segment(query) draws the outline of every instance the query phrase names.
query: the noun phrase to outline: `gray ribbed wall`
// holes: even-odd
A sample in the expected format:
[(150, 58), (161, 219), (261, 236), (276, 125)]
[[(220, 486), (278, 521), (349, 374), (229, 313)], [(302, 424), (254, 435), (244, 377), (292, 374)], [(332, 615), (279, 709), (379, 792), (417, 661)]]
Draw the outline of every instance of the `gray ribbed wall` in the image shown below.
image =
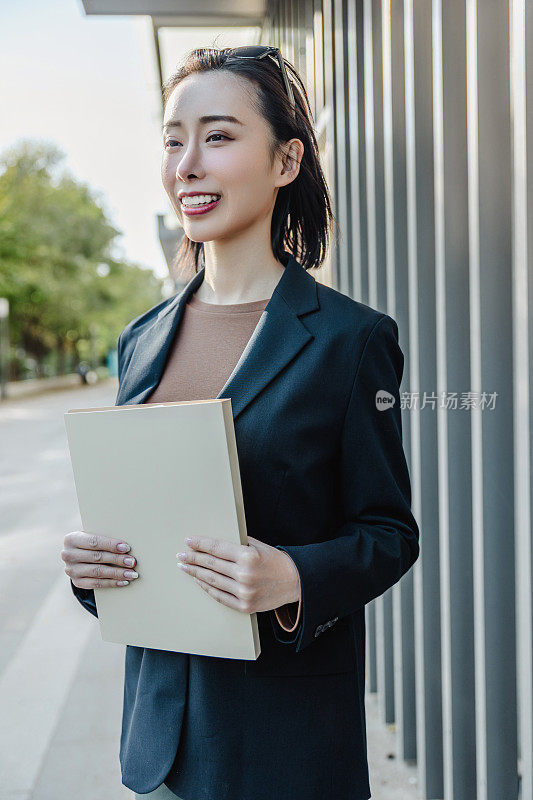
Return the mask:
[(533, 157), (533, 122), (529, 120), (533, 106), (532, 0), (404, 0), (281, 0), (273, 3), (260, 41), (278, 45), (305, 77), (341, 233), (318, 279), (395, 317), (405, 357), (403, 431), (412, 480), (414, 513), (421, 527), (421, 554), (414, 567), (396, 586), (367, 606), (367, 691), (378, 693), (383, 723), (396, 723), (399, 757), (417, 762), (422, 797), (432, 800), (533, 800), (532, 583), (531, 502), (533, 487), (530, 399), (533, 388), (533, 317), (529, 301), (533, 276)]

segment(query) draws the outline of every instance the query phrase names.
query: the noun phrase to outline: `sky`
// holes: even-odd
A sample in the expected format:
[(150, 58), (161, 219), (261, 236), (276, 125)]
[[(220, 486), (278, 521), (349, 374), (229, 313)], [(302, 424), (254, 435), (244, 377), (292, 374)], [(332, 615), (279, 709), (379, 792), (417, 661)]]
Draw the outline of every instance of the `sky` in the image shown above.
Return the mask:
[[(113, 254), (152, 270), (161, 278), (169, 275), (157, 233), (156, 213), (166, 214), (169, 225), (177, 222), (161, 182), (160, 170), (162, 150), (160, 93), (150, 20), (147, 16), (86, 16), (81, 0), (2, 0), (0, 9), (0, 153), (23, 139), (54, 143), (66, 154), (62, 166), (101, 194), (101, 203), (113, 225), (122, 232)], [(255, 42), (254, 29), (165, 29), (161, 33), (163, 80), (187, 51), (198, 46), (232, 46)]]

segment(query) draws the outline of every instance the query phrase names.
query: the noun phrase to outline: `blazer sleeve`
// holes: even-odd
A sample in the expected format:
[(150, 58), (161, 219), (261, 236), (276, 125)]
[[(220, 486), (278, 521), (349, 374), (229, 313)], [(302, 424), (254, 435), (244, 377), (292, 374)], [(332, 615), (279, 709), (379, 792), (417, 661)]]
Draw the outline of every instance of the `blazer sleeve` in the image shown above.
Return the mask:
[[(301, 591), (301, 621), (294, 633), (288, 633), (279, 625), (275, 609), (269, 612), (276, 640), (294, 646), (299, 653), (338, 620), (357, 611), (396, 583), (413, 565), (419, 554), (419, 529), (411, 511), (411, 486), (402, 441), (400, 386), (403, 373), (404, 357), (398, 342), (398, 327), (393, 318), (385, 314), (375, 324), (368, 337), (356, 370), (344, 420), (340, 445), (341, 489), (344, 522), (332, 540), (304, 545), (277, 545), (293, 559), (300, 575)], [(394, 398), (394, 403), (378, 406), (375, 394), (381, 390)]]
[[(76, 599), (80, 602), (82, 606), (94, 616), (98, 618), (98, 613), (95, 600), (94, 589), (88, 589), (77, 587), (73, 584), (72, 580), (70, 580), (71, 588)], [(124, 332), (123, 330), (118, 338), (117, 349), (117, 355), (119, 378), (119, 386), (121, 381), (122, 347), (122, 339)]]

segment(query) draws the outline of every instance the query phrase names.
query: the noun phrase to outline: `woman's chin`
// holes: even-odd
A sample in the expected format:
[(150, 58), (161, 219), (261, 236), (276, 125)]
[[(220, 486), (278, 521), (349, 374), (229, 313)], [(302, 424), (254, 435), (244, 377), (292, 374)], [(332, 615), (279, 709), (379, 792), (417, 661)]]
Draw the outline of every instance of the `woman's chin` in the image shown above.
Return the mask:
[(194, 230), (187, 230), (187, 226), (184, 226), (184, 234), (193, 242), (199, 243), (203, 243), (211, 241), (220, 237), (215, 233), (206, 233), (204, 232), (200, 233)]
[(188, 225), (186, 220), (182, 225), (183, 226), (184, 234), (192, 241), (201, 243), (228, 238), (228, 230), (221, 226), (213, 226), (189, 224)]

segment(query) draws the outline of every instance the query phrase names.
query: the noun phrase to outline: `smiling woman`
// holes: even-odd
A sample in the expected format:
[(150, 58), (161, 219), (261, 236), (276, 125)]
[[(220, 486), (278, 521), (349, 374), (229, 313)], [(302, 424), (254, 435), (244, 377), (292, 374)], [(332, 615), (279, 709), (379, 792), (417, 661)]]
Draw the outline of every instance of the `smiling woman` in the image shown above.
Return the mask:
[[(394, 319), (315, 280), (308, 270), (324, 262), (332, 216), (305, 90), (294, 69), (275, 48), (195, 49), (164, 85), (162, 182), (185, 233), (175, 265), (195, 270), (182, 291), (129, 322), (118, 339), (119, 387), (116, 405), (231, 397), (248, 538), (246, 545), (235, 545), (191, 530), (187, 553), (177, 553), (177, 567), (215, 602), (240, 613), (256, 614), (262, 652), (254, 662), (127, 646), (120, 755), (123, 783), (140, 798), (196, 800), (322, 800), (335, 797), (365, 800), (370, 797), (365, 728), (365, 605), (396, 583), (418, 558), (418, 528), (410, 509), (410, 482), (402, 444), (399, 388), (404, 364)], [(94, 586), (116, 588), (123, 577), (135, 580), (138, 572), (123, 575), (117, 542), (75, 532), (64, 547), (74, 594), (95, 616)], [(378, 391), (393, 399), (385, 406), (375, 403)], [(154, 533), (157, 537), (158, 509), (153, 507)], [(108, 562), (95, 565), (93, 555)]]
[[(173, 264), (183, 272), (193, 266), (197, 271), (211, 241), (221, 229), (230, 237), (233, 230), (243, 230), (255, 223), (264, 229), (264, 219), (273, 222), (268, 231), (272, 253), (280, 261), (287, 243), (305, 268), (321, 266), (326, 253), (332, 216), (330, 197), (322, 170), (305, 87), (293, 66), (273, 53), (253, 59), (254, 47), (232, 50), (201, 49), (193, 52), (185, 62), (166, 82), (163, 88), (164, 103), (162, 180), (171, 203), (184, 226), (184, 237)], [(182, 198), (198, 193), (221, 195), (215, 206), (188, 215)], [(287, 70), (296, 82), (294, 87), (288, 81)]]

